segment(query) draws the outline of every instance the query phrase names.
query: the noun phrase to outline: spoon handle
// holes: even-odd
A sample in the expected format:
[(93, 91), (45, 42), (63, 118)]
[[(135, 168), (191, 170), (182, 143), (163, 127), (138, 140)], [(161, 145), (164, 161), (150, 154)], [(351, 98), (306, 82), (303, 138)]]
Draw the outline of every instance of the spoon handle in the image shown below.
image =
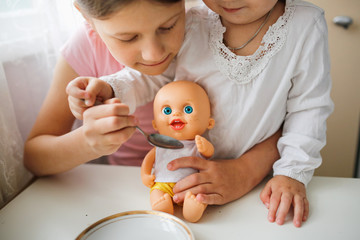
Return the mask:
[(148, 138), (148, 134), (143, 131), (139, 126), (134, 126), (147, 138)]

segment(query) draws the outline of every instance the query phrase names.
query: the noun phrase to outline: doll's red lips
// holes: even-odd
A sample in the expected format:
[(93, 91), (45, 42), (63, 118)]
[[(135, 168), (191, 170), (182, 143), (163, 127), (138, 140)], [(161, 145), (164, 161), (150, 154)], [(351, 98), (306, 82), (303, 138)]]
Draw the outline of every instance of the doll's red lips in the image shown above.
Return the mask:
[(184, 128), (185, 127), (185, 123), (179, 119), (175, 119), (171, 121), (170, 125), (172, 129), (176, 130), (180, 130)]

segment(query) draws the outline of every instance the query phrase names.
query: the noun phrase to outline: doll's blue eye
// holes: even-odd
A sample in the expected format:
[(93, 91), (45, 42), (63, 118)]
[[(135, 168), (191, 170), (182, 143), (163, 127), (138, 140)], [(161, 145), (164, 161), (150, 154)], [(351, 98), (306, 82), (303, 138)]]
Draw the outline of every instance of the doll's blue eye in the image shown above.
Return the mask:
[(192, 107), (188, 105), (189, 106), (185, 106), (184, 111), (185, 113), (190, 114), (193, 112), (193, 108)]
[(172, 113), (172, 109), (169, 107), (164, 107), (162, 111), (165, 115), (170, 115)]

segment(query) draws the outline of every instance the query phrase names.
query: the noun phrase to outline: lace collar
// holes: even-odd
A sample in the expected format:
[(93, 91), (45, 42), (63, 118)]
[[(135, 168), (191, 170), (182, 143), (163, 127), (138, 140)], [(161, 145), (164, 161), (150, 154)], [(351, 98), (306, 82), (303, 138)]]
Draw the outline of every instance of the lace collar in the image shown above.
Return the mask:
[(295, 0), (287, 0), (284, 13), (268, 30), (262, 39), (262, 43), (255, 53), (249, 56), (238, 56), (229, 50), (223, 43), (223, 33), (227, 30), (221, 23), (219, 15), (209, 10), (210, 37), (209, 44), (214, 56), (215, 61), (221, 73), (228, 77), (232, 82), (239, 84), (246, 84), (250, 82), (259, 75), (266, 66), (272, 56), (273, 56), (283, 47), (288, 31), (288, 24), (291, 20), (296, 7), (292, 4)]

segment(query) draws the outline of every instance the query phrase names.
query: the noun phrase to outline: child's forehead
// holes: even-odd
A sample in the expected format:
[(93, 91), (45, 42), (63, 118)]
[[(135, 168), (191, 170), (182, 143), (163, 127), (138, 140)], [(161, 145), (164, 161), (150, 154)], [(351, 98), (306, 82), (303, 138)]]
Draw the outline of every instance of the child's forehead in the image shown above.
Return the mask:
[[(178, 15), (184, 11), (185, 11), (184, 5), (180, 3), (166, 4), (167, 5), (156, 3), (158, 4), (153, 4), (153, 1), (139, 1), (139, 3), (128, 4), (124, 7), (120, 9), (110, 17), (116, 16), (120, 16), (123, 20), (130, 19), (140, 21), (147, 21), (151, 19), (150, 23), (164, 22), (168, 21), (176, 15)], [(130, 26), (133, 22), (127, 22)]]
[(152, 31), (169, 23), (174, 21), (185, 14), (184, 4), (180, 1), (176, 3), (170, 4), (153, 4), (153, 1), (137, 1), (140, 3), (134, 3), (128, 4), (110, 16), (110, 17), (103, 20), (95, 19), (93, 20), (97, 23), (96, 25), (101, 28), (101, 31), (110, 35), (118, 34), (131, 34), (144, 32), (148, 31)]

